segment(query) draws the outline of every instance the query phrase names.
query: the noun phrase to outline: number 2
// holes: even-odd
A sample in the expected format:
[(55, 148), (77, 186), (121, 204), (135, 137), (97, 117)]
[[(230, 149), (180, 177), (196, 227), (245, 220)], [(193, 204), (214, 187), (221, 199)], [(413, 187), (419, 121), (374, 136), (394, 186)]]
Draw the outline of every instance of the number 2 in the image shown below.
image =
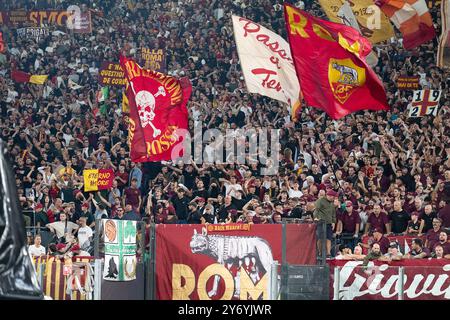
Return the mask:
[(410, 117), (417, 117), (419, 109), (419, 107), (413, 107), (412, 110), (411, 114), (410, 112)]

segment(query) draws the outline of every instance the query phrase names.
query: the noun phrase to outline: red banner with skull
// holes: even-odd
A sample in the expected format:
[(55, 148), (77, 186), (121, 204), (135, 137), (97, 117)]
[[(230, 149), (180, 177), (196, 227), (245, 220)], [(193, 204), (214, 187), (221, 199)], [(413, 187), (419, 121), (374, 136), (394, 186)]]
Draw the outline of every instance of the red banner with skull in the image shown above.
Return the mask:
[[(242, 225), (242, 229), (235, 225), (182, 225), (158, 224), (156, 228), (156, 294), (158, 300), (265, 300), (269, 299), (270, 281), (270, 271), (274, 261), (282, 262), (282, 225), (278, 224), (251, 225)], [(287, 224), (286, 229), (286, 261), (291, 264), (312, 265), (316, 263), (315, 236), (316, 224)]]
[(188, 119), (188, 112), (186, 106), (192, 91), (192, 86), (188, 78), (179, 79), (151, 70), (144, 69), (133, 60), (121, 57), (120, 63), (130, 84), (127, 90), (127, 97), (129, 101), (130, 112), (129, 119), (129, 133), (130, 157), (133, 162), (154, 162), (170, 160), (183, 156), (183, 139), (187, 131)]

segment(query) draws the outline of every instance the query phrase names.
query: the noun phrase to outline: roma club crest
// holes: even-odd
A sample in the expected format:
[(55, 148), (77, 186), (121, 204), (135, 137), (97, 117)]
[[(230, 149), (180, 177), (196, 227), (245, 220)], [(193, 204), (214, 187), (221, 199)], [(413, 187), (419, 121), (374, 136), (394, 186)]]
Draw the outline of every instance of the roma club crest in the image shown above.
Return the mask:
[(364, 86), (366, 80), (366, 76), (365, 69), (360, 67), (356, 66), (351, 59), (345, 59), (339, 60), (333, 58), (329, 60), (328, 75), (330, 86), (336, 99), (343, 105), (357, 88)]

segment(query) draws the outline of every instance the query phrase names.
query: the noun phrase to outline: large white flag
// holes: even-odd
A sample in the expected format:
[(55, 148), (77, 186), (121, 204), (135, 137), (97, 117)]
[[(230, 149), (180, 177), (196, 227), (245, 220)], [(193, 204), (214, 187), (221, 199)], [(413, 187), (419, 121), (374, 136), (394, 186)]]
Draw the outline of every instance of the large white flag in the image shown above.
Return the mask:
[[(300, 87), (293, 62), (288, 42), (279, 35), (260, 25), (248, 19), (236, 16), (233, 16), (233, 26), (239, 57), (247, 88), (250, 93), (257, 93), (289, 104), (293, 110), (300, 106)], [(295, 109), (291, 112), (295, 117)]]

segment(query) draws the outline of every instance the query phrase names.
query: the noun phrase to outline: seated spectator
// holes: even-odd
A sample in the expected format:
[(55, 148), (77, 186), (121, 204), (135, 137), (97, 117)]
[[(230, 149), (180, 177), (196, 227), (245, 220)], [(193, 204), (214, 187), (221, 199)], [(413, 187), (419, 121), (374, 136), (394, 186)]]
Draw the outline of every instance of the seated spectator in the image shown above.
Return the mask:
[(383, 235), (380, 229), (377, 228), (373, 230), (373, 234), (371, 238), (369, 239), (369, 243), (371, 243), (371, 245), (366, 244), (359, 242), (359, 246), (366, 248), (371, 248), (375, 243), (379, 245), (381, 253), (383, 254), (387, 253), (389, 246), (390, 243), (388, 238)]
[(450, 243), (448, 240), (448, 236), (446, 232), (445, 231), (441, 231), (439, 235), (439, 242), (438, 242), (434, 244), (433, 251), (435, 251), (436, 246), (440, 245), (443, 249), (444, 255), (446, 255), (450, 254)]
[(391, 242), (388, 249), (388, 252), (381, 257), (380, 258), (379, 260), (382, 261), (390, 262), (391, 261), (400, 261), (404, 255), (400, 252), (399, 247), (397, 242)]
[(350, 255), (352, 254), (352, 250), (351, 249), (348, 245), (342, 244), (340, 245), (339, 246), (339, 250), (335, 258), (337, 260), (351, 260)]
[(411, 251), (403, 256), (403, 259), (419, 259), (426, 258), (430, 256), (430, 251), (428, 248), (424, 247), (423, 242), (420, 238), (416, 238), (412, 240)]
[(368, 254), (366, 256), (363, 261), (363, 266), (367, 266), (369, 262), (369, 261), (378, 260), (381, 256), (382, 258), (382, 253), (380, 249), (380, 245), (377, 243), (373, 243)]
[(41, 245), (41, 237), (40, 235), (36, 235), (34, 238), (34, 244), (30, 245), (28, 248), (29, 252), (32, 257), (38, 257), (46, 255), (46, 249), (45, 247)]

